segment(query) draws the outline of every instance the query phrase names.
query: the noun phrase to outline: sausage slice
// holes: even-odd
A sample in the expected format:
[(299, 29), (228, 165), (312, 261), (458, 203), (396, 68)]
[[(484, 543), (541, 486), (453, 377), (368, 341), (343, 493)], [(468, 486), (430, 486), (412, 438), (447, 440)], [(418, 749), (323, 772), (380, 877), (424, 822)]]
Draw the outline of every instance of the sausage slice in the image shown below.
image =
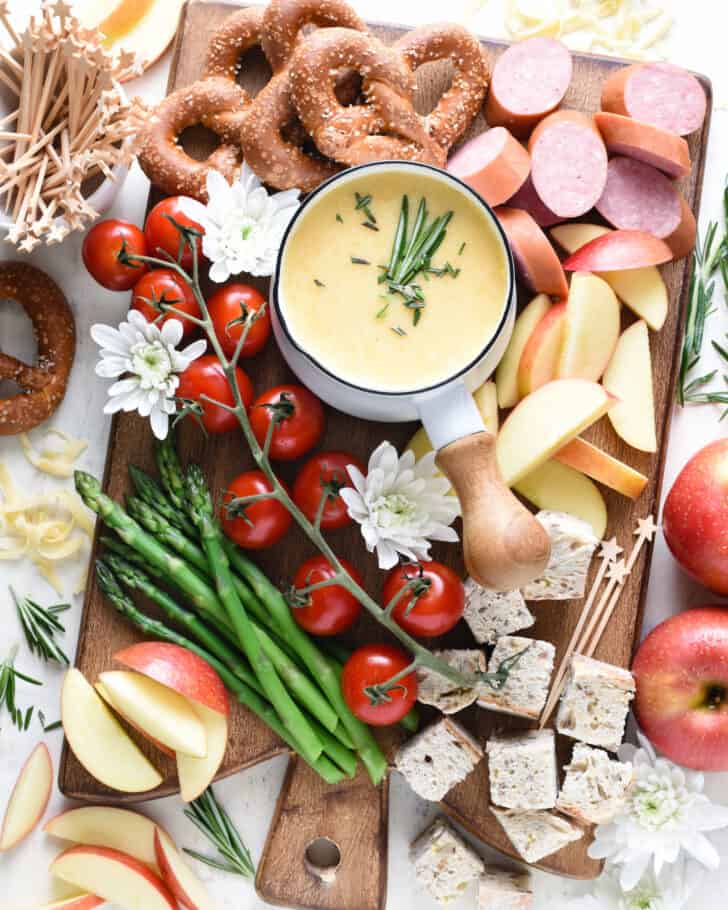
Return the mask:
[(474, 189), (492, 206), (498, 206), (507, 200), (522, 186), (530, 171), (530, 157), (526, 149), (503, 127), (495, 127), (464, 143), (449, 160), (447, 170), (462, 180)]
[(640, 160), (657, 168), (673, 178), (679, 178), (687, 175), (691, 168), (691, 159), (687, 142), (681, 137), (651, 124), (635, 120), (629, 117), (609, 112), (598, 112), (593, 117), (610, 154), (626, 156)]

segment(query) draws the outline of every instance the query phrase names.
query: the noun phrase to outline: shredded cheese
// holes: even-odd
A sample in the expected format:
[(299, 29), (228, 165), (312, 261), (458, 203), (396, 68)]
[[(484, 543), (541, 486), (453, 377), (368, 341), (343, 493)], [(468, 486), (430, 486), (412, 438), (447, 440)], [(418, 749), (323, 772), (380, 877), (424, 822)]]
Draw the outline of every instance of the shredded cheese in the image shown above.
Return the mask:
[(35, 448), (28, 435), (24, 433), (19, 435), (19, 441), (23, 452), (28, 461), (37, 469), (52, 476), (63, 478), (72, 477), (75, 463), (88, 446), (87, 440), (77, 439), (58, 429), (51, 428), (45, 431), (45, 437), (53, 436), (62, 440), (63, 444), (61, 448), (52, 448), (47, 446), (39, 451)]
[[(93, 533), (93, 521), (77, 494), (64, 490), (25, 495), (19, 491), (6, 466), (0, 461), (0, 561), (29, 558), (60, 596), (63, 592), (62, 583), (57, 570), (57, 565), (83, 557)], [(75, 584), (76, 592), (82, 587), (80, 581)], [(76, 440), (66, 440), (77, 445)], [(83, 577), (87, 568), (83, 565)]]

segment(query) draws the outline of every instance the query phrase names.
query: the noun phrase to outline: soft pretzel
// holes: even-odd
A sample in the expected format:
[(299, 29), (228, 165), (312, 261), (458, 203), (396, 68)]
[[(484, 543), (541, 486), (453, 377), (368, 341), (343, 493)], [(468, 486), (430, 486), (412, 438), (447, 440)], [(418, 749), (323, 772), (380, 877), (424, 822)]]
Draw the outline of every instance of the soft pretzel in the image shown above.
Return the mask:
[(50, 417), (63, 399), (75, 353), (75, 326), (72, 312), (61, 290), (50, 277), (40, 270), (26, 263), (9, 262), (0, 264), (0, 299), (11, 299), (22, 307), (32, 322), (38, 348), (37, 363), (34, 367), (0, 352), (0, 379), (12, 380), (23, 390), (21, 394), (0, 400), (0, 436), (27, 432)]
[(446, 152), (464, 133), (481, 108), (487, 91), (489, 74), (480, 43), (467, 29), (452, 23), (443, 23), (418, 28), (404, 35), (393, 46), (403, 57), (412, 74), (423, 64), (434, 61), (448, 59), (453, 63), (452, 85), (443, 93), (434, 109), (424, 118), (427, 130)]
[[(414, 82), (399, 53), (367, 34), (344, 28), (327, 28), (313, 33), (297, 47), (290, 64), (291, 94), (300, 119), (322, 153), (349, 166), (384, 158), (403, 159), (442, 163), (441, 150), (431, 138), (412, 105)], [(352, 68), (362, 76), (364, 96), (375, 103), (343, 106), (335, 94), (336, 75)]]
[(313, 25), (321, 28), (328, 27), (342, 27), (365, 32), (366, 26), (362, 19), (342, 0), (271, 0), (263, 13), (262, 46), (267, 59), (274, 73), (278, 72), (287, 65), (306, 26)]
[[(189, 195), (203, 202), (207, 202), (206, 176), (209, 169), (218, 170), (230, 182), (235, 178), (242, 161), (238, 138), (242, 114), (249, 103), (247, 93), (234, 82), (219, 77), (202, 80), (176, 91), (161, 102), (143, 133), (138, 157), (140, 165), (151, 181), (168, 194)], [(201, 123), (217, 134), (223, 142), (203, 161), (198, 161), (187, 154), (178, 143), (179, 135), (187, 128)]]
[(241, 10), (228, 17), (212, 36), (208, 46), (204, 69), (203, 78), (216, 77), (227, 79), (236, 84), (242, 56), (253, 47), (261, 45), (264, 7), (250, 7)]

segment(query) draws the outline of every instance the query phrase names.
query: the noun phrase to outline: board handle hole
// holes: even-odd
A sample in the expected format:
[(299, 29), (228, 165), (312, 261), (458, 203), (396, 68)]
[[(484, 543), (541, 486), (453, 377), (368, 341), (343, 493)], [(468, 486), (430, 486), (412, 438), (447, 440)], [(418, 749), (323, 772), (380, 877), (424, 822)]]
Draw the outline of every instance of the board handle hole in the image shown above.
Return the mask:
[(333, 884), (341, 862), (341, 852), (339, 846), (330, 838), (321, 836), (311, 841), (306, 848), (304, 856), (304, 864), (308, 872), (317, 878), (324, 884)]

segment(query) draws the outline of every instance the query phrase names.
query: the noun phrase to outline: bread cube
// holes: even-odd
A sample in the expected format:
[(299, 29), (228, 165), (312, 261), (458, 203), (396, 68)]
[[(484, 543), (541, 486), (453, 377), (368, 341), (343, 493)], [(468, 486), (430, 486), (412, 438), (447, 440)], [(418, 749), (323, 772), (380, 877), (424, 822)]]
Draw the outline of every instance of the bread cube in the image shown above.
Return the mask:
[(531, 889), (530, 875), (526, 872), (517, 872), (506, 870), (493, 866), (486, 866), (484, 871), (479, 880), (478, 910), (531, 910), (533, 902), (533, 893)]
[(536, 620), (528, 609), (521, 591), (499, 592), (483, 587), (469, 577), (464, 583), (465, 591), (465, 606), (463, 618), (468, 625), (476, 641), (483, 644), (493, 644), (502, 636), (523, 630), (532, 626)]
[[(436, 706), (443, 714), (454, 714), (474, 703), (478, 694), (478, 687), (462, 688), (438, 673), (426, 667), (418, 668), (418, 699), (421, 703)], [(434, 652), (436, 656), (444, 660), (461, 672), (471, 674), (485, 671), (486, 663), (484, 653), (478, 649), (464, 650), (449, 649)]]
[(567, 845), (580, 839), (585, 833), (584, 829), (553, 812), (545, 811), (522, 811), (490, 807), (492, 811), (520, 856), (528, 863), (533, 863), (560, 850)]
[(589, 569), (594, 552), (599, 542), (590, 524), (570, 514), (545, 510), (537, 513), (536, 517), (548, 533), (551, 543), (551, 556), (543, 575), (531, 582), (521, 590), (526, 601), (537, 600), (567, 600), (583, 597)]
[(477, 701), (479, 706), (503, 713), (533, 719), (538, 718), (546, 702), (554, 663), (555, 647), (549, 642), (517, 636), (504, 636), (498, 640), (488, 663), (488, 673), (496, 673), (503, 662), (522, 652), (522, 656), (511, 666), (507, 679), (501, 687), (496, 689), (486, 682), (481, 685)]
[(631, 701), (635, 693), (634, 678), (628, 670), (576, 654), (571, 659), (565, 687), (560, 702), (556, 722), (558, 732), (585, 743), (616, 752), (623, 738), (625, 724)]
[(533, 730), (522, 733), (495, 735), (488, 739), (487, 748), (491, 801), (500, 807), (524, 810), (546, 809), (555, 807), (558, 790), (558, 771), (553, 730)]
[(634, 777), (632, 763), (613, 760), (603, 750), (590, 747), (578, 742), (574, 747), (570, 764), (565, 766), (565, 778), (555, 806), (561, 812), (587, 824), (607, 824), (624, 808)]
[(428, 891), (438, 903), (445, 905), (459, 898), (472, 882), (478, 878), (485, 868), (482, 860), (443, 818), (439, 818), (418, 837), (411, 846), (411, 855), (417, 879)]
[(475, 739), (463, 728), (448, 717), (443, 717), (417, 734), (399, 748), (395, 758), (395, 767), (405, 778), (412, 789), (425, 800), (438, 801), (450, 790), (465, 779), (483, 757), (483, 751)]

